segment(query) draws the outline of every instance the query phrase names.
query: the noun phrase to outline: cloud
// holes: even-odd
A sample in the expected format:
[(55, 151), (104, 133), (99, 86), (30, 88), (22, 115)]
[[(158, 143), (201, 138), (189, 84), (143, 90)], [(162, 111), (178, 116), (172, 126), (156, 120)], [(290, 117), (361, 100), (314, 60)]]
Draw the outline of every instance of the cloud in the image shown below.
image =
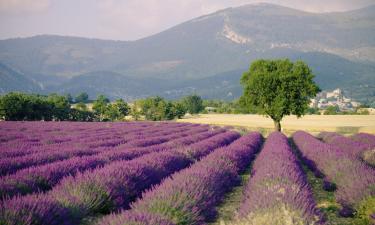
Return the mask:
[(7, 13), (15, 13), (34, 12), (38, 12), (46, 10), (49, 6), (51, 1), (47, 0), (1, 0), (0, 3), (0, 12)]

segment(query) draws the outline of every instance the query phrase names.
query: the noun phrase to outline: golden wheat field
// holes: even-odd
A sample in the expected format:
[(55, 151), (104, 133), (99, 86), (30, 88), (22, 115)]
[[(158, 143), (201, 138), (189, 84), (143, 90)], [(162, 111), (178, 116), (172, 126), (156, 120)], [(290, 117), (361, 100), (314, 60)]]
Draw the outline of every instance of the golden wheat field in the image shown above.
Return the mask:
[[(361, 132), (363, 132), (375, 134), (375, 115), (307, 115), (301, 118), (297, 118), (296, 116), (288, 116), (283, 119), (281, 123), (283, 133), (290, 134), (297, 130), (304, 130), (314, 134), (324, 131), (334, 131), (343, 134), (351, 134)], [(223, 126), (231, 126), (242, 129), (251, 130), (256, 130), (260, 131), (264, 134), (266, 134), (273, 130), (273, 121), (269, 118), (259, 115), (226, 114), (201, 114), (194, 116), (188, 116), (182, 119), (178, 120), (178, 122), (185, 122), (209, 124)]]

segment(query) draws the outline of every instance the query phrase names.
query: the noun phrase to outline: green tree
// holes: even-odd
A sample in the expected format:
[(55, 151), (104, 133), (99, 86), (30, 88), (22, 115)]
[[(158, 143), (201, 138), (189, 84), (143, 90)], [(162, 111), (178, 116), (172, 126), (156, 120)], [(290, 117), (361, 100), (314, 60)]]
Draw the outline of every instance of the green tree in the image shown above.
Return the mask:
[(94, 113), (86, 110), (81, 110), (74, 108), (73, 107), (70, 111), (69, 118), (70, 121), (75, 121), (90, 122), (94, 120), (95, 118), (95, 117)]
[(204, 107), (203, 106), (203, 101), (201, 97), (197, 95), (193, 94), (195, 95), (186, 96), (182, 101), (186, 109), (186, 111), (192, 114), (197, 114), (202, 111), (203, 111)]
[(324, 112), (324, 115), (335, 115), (339, 114), (340, 111), (338, 106), (328, 106)]
[(0, 113), (2, 117), (6, 120), (14, 120), (12, 121), (25, 120), (27, 117), (29, 111), (30, 113), (30, 105), (26, 95), (21, 93), (13, 92), (11, 92), (1, 97), (0, 102)]
[(27, 106), (24, 108), (28, 110), (27, 111), (26, 120), (44, 120), (49, 121), (53, 119), (55, 111), (54, 110), (54, 105), (50, 102), (49, 102), (45, 96), (31, 95), (24, 95), (27, 100)]
[(320, 115), (319, 109), (317, 108), (308, 108), (306, 111), (307, 114), (312, 115)]
[[(51, 120), (55, 117), (58, 117), (54, 114), (57, 114), (55, 102), (50, 102), (46, 97), (37, 95), (32, 95), (21, 93), (16, 92), (12, 92), (0, 97), (0, 117), (6, 120), (11, 120), (15, 121), (24, 120)], [(68, 113), (70, 105), (68, 103), (67, 107), (68, 111), (66, 112)], [(59, 106), (59, 104), (56, 105)]]
[(183, 104), (184, 103), (179, 102), (175, 102), (177, 103), (174, 103), (173, 107), (174, 111), (174, 116), (180, 119), (181, 118), (186, 114), (186, 110)]
[(133, 106), (132, 105), (130, 113), (134, 120), (138, 121), (140, 117), (142, 112), (141, 113), (142, 109), (138, 106), (141, 105), (142, 107), (142, 104), (137, 101), (134, 101)]
[(248, 107), (254, 107), (258, 113), (269, 116), (274, 122), (275, 130), (281, 131), (281, 125), (280, 123), (283, 117), (287, 115), (295, 115), (298, 117), (304, 116), (311, 98), (315, 96), (320, 90), (313, 80), (314, 76), (308, 65), (301, 61), (297, 61), (294, 63), (287, 59), (280, 59), (278, 60), (257, 60), (252, 63), (248, 71), (244, 73), (241, 79), (241, 83), (244, 89), (240, 101)]
[(83, 92), (79, 94), (75, 97), (75, 101), (76, 103), (80, 102), (87, 103), (89, 99), (89, 97), (87, 93), (85, 92)]
[(92, 108), (96, 116), (97, 114), (99, 121), (103, 121), (105, 119), (105, 115), (107, 108), (108, 102), (109, 104), (109, 99), (107, 98), (103, 95), (99, 95), (95, 101), (94, 100), (93, 106)]
[(104, 115), (104, 119), (106, 120), (113, 121), (117, 120), (121, 117), (121, 113), (120, 112), (116, 106), (115, 104), (108, 104), (105, 111)]
[(129, 111), (130, 109), (128, 105), (124, 100), (120, 99), (119, 99), (114, 102), (115, 103), (109, 104), (107, 105), (105, 111), (104, 116), (106, 120), (114, 121), (117, 120), (123, 120), (125, 116), (129, 114)]
[(68, 94), (65, 95), (65, 96), (69, 103), (73, 103), (74, 102), (73, 99), (72, 95), (68, 93)]
[(129, 115), (130, 109), (129, 105), (122, 99), (117, 99), (114, 104), (119, 112), (120, 114), (120, 116), (124, 117), (128, 115)]
[(158, 96), (154, 97), (150, 97), (145, 99), (139, 102), (141, 106), (141, 114), (144, 115), (147, 120), (159, 121), (162, 120), (170, 120), (175, 118), (176, 117), (174, 105), (170, 102), (166, 101), (162, 98)]
[(60, 96), (56, 94), (50, 94), (47, 98), (48, 103), (52, 106), (52, 111), (53, 119), (58, 120), (68, 120), (69, 118), (70, 108), (70, 104), (68, 100), (65, 96)]

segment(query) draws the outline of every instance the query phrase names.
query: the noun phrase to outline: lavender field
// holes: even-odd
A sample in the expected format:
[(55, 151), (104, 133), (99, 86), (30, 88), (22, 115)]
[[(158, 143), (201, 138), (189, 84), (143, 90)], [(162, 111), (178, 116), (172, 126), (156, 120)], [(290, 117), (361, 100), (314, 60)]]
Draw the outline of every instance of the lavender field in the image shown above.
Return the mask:
[[(316, 137), (302, 131), (295, 132), (290, 138), (279, 132), (271, 133), (266, 139), (258, 132), (241, 134), (230, 129), (197, 124), (166, 122), (127, 122), (105, 123), (55, 122), (0, 122), (0, 225), (37, 224), (45, 225), (54, 224), (146, 225), (255, 224), (375, 224), (375, 179), (374, 158), (375, 136), (363, 133), (347, 137), (331, 132), (323, 132)], [(234, 190), (240, 190), (238, 200), (230, 199)], [(226, 216), (221, 209), (228, 208), (231, 201), (231, 209), (226, 210)]]

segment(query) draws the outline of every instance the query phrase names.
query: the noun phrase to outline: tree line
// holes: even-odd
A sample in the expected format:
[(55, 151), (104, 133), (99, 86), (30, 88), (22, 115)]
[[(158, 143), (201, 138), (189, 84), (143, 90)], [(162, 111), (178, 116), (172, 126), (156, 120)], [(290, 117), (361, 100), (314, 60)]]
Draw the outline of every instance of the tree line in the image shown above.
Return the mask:
[(37, 121), (39, 120), (50, 121), (120, 121), (125, 120), (126, 116), (130, 116), (136, 120), (143, 119), (155, 121), (166, 120), (171, 120), (182, 117), (187, 113), (196, 114), (204, 111), (203, 101), (201, 97), (197, 95), (190, 95), (176, 101), (169, 101), (157, 96), (135, 101), (130, 105), (122, 99), (118, 99), (112, 102), (108, 98), (103, 95), (99, 95), (95, 100), (89, 100), (87, 93), (81, 93), (74, 98), (69, 94), (64, 96), (56, 94), (44, 95), (30, 94), (15, 92), (11, 92), (0, 97), (0, 119), (15, 121)]
[[(98, 96), (96, 100), (92, 102), (92, 110), (88, 110), (86, 103), (90, 102), (87, 93), (80, 93), (74, 100), (71, 95), (61, 96), (54, 94), (46, 96), (11, 93), (0, 97), (0, 117), (6, 120), (61, 120), (84, 121), (111, 121), (122, 120), (129, 114), (136, 120), (142, 118), (155, 121), (160, 120), (170, 120), (184, 116), (186, 112), (193, 114), (211, 110), (218, 113), (257, 113), (270, 117), (274, 122), (275, 130), (281, 131), (281, 122), (284, 117), (290, 115), (302, 116), (307, 113), (312, 114), (320, 113), (317, 109), (309, 108), (310, 99), (321, 90), (314, 81), (315, 76), (307, 64), (302, 61), (293, 62), (288, 59), (275, 59), (269, 60), (262, 59), (252, 62), (247, 72), (243, 73), (240, 82), (243, 88), (243, 93), (239, 100), (230, 103), (221, 101), (203, 101), (199, 95), (191, 95), (177, 101), (168, 101), (160, 97), (151, 97), (133, 102), (132, 107), (121, 99), (111, 102), (103, 95)], [(326, 114), (336, 114), (340, 111), (337, 106), (326, 109)], [(76, 103), (72, 108), (71, 103)]]

